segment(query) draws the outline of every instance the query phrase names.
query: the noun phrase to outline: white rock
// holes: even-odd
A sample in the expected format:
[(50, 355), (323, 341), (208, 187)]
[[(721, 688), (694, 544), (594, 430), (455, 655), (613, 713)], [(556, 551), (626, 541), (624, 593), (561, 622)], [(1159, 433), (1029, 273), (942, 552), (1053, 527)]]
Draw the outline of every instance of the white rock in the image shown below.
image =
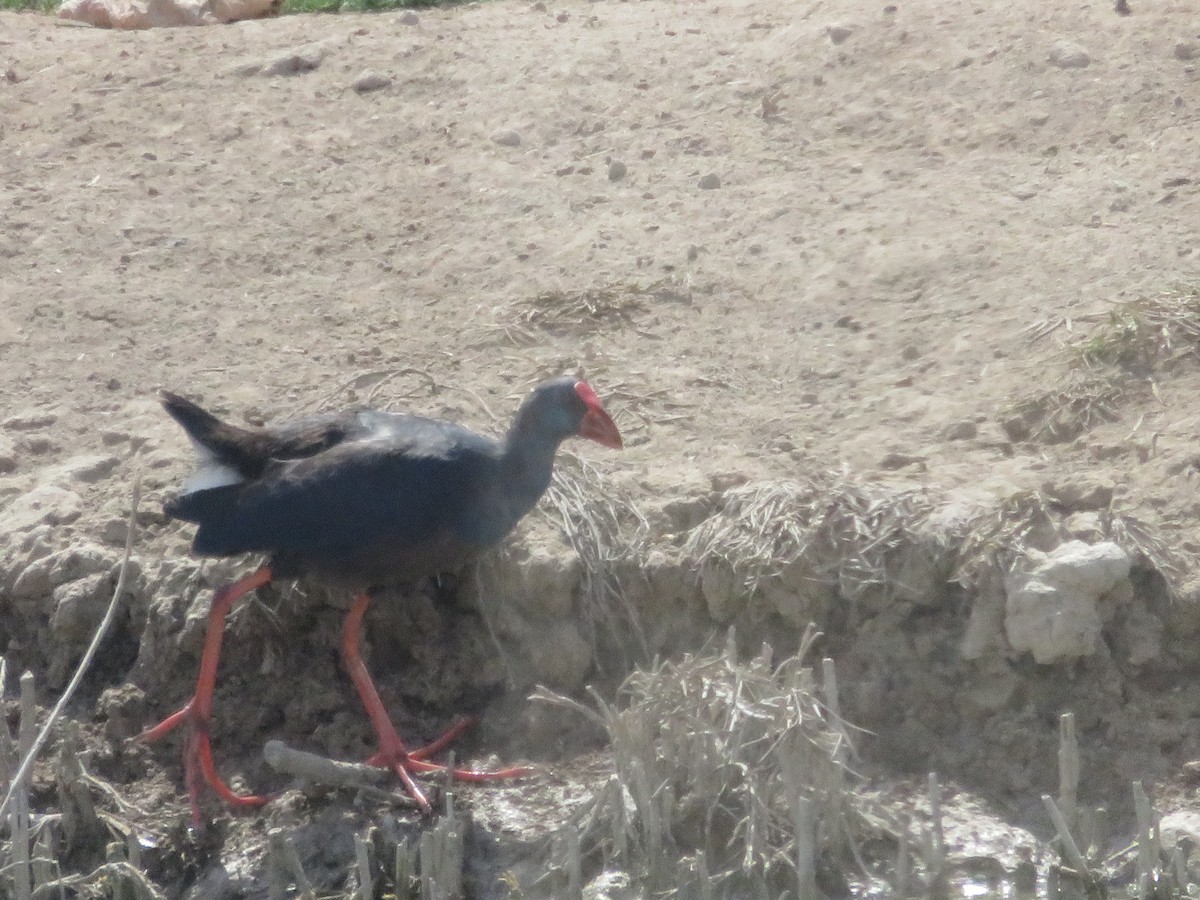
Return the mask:
[(280, 0), (65, 0), (59, 10), (60, 18), (85, 22), (94, 26), (127, 30), (160, 27), (207, 25), (265, 17), (278, 11)]
[(1031, 580), (1019, 591), (1009, 595), (1006, 607), (1005, 632), (1013, 650), (1031, 652), (1036, 662), (1046, 664), (1093, 655), (1102, 629), (1095, 601), (1085, 596), (1065, 594), (1041, 582)]
[(1102, 630), (1102, 600), (1108, 593), (1129, 591), (1129, 557), (1118, 545), (1109, 542), (1092, 545), (1072, 541), (1045, 555), (1037, 554), (1032, 571), (1016, 572), (1006, 580), (1005, 632), (1010, 646), (1018, 652), (1030, 651), (1037, 662), (1044, 664), (1090, 656), (1094, 653)]
[(1112, 542), (1104, 542), (1090, 545), (1080, 541), (1071, 541), (1063, 544), (1047, 555), (1045, 562), (1031, 573), (1033, 577), (1061, 590), (1085, 593), (1097, 598), (1109, 592), (1128, 579), (1130, 568), (1130, 557), (1120, 546)]

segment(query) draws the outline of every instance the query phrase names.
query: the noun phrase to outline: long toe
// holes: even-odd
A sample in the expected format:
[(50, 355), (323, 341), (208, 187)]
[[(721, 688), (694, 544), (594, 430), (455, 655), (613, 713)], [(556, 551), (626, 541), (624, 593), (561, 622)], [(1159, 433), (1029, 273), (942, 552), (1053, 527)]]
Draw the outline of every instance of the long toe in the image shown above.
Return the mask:
[(212, 755), (209, 736), (206, 732), (197, 734), (195, 753), (197, 762), (204, 781), (226, 804), (235, 808), (255, 808), (263, 806), (273, 798), (268, 795), (238, 794), (224, 782), (216, 770)]
[(370, 765), (390, 769), (401, 780), (406, 792), (416, 803), (424, 815), (430, 815), (432, 811), (431, 805), (425, 794), (416, 783), (411, 774), (414, 761), (401, 740), (393, 732), (388, 739), (381, 740), (382, 747), (366, 761)]
[[(416, 772), (445, 772), (448, 767), (428, 762), (429, 758), (443, 751), (477, 722), (477, 717), (464, 716), (432, 742), (409, 753), (409, 770)], [(531, 767), (518, 766), (492, 771), (484, 771), (455, 768), (451, 770), (453, 779), (470, 782), (480, 782), (525, 777), (533, 774), (535, 770)]]
[(436, 755), (446, 749), (477, 722), (477, 717), (469, 716), (463, 716), (441, 735), (430, 743), (410, 752), (409, 757), (416, 760), (425, 760), (432, 756)]
[(413, 774), (435, 774), (444, 776), (448, 773), (453, 780), (474, 783), (497, 781), (530, 776), (536, 771), (531, 767), (519, 766), (490, 771), (456, 768), (428, 761), (429, 757), (442, 751), (474, 724), (475, 718), (464, 717), (431, 743), (410, 752), (398, 737), (383, 742), (385, 746), (367, 760), (369, 764), (390, 769), (400, 778), (407, 792), (417, 803), (424, 813), (429, 814), (431, 810), (428, 800), (413, 778)]
[(183, 763), (191, 807), (193, 826), (202, 827), (201, 801), (205, 784), (226, 804), (235, 808), (258, 808), (272, 799), (265, 795), (239, 794), (227, 785), (217, 771), (212, 754), (207, 718), (197, 712), (198, 705), (193, 697), (188, 703), (156, 725), (140, 733), (136, 739), (147, 742), (158, 740), (181, 725), (188, 731), (183, 748)]

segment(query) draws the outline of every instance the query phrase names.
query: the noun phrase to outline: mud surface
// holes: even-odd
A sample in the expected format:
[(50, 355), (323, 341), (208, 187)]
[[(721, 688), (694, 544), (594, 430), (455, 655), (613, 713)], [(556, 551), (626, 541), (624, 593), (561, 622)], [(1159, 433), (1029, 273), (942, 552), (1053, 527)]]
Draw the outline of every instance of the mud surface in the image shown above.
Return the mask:
[[(589, 682), (607, 694), (636, 661), (697, 648), (734, 625), (748, 655), (764, 640), (786, 655), (812, 620), (827, 634), (815, 651), (836, 661), (844, 716), (863, 728), (856, 767), (879, 784), (937, 770), (1010, 825), (1049, 834), (1040, 796), (1057, 788), (1058, 715), (1075, 711), (1084, 757), (1084, 801), (1111, 806), (1118, 835), (1132, 817), (1127, 784), (1138, 778), (1169, 808), (1194, 798), (1180, 766), (1200, 753), (1194, 514), (1199, 371), (1190, 337), (1135, 365), (1119, 352), (1082, 366), (1080, 348), (1129, 303), (1196, 284), (1199, 24), (1190, 4), (1087, 5), (819, 3), (492, 3), (410, 14), (289, 17), (216, 28), (109, 33), (30, 14), (0, 13), (0, 652), (9, 660), (9, 722), (16, 718), (14, 673), (31, 668), (47, 704), (64, 686), (106, 607), (121, 558), (134, 474), (145, 488), (127, 596), (102, 654), (67, 711), (81, 725), (86, 765), (129, 805), (107, 807), (144, 837), (143, 865), (167, 896), (265, 896), (267, 831), (287, 828), (320, 890), (353, 885), (354, 836), (375, 825), (381, 852), (427, 827), (405, 807), (341, 792), (299, 793), (260, 758), (269, 738), (345, 760), (370, 755), (372, 734), (336, 655), (347, 598), (310, 584), (274, 586), (231, 616), (212, 732), (220, 769), (244, 789), (289, 791), (265, 811), (217, 819), (203, 839), (186, 835), (187, 805), (175, 742), (145, 747), (129, 739), (190, 695), (211, 591), (253, 564), (189, 558), (189, 532), (158, 511), (188, 469), (187, 442), (154, 401), (159, 387), (186, 393), (236, 421), (261, 422), (358, 402), (443, 416), (498, 431), (530, 385), (547, 376), (579, 370), (598, 389), (628, 439), (624, 454), (576, 445), (569, 490), (544, 504), (505, 552), (459, 581), (381, 597), (367, 616), (368, 659), (400, 733), (421, 744), (468, 711), (483, 717), (458, 753), (484, 765), (529, 760), (546, 771), (520, 784), (461, 790), (476, 825), (468, 852), (471, 895), (505, 896), (500, 874), (531, 879), (547, 833), (607, 777), (604, 737), (584, 721), (524, 700), (535, 682), (578, 696)], [(1086, 651), (1039, 663), (1000, 625), (1019, 586), (1007, 576), (1071, 539), (1123, 548), (1129, 576), (1093, 597), (1098, 632)], [(704, 568), (697, 529), (738, 518), (730, 496), (744, 484), (811, 483), (867, 530), (801, 549), (814, 578), (749, 569), (743, 557)], [(34, 804), (51, 809), (55, 740), (37, 776)], [(923, 498), (920, 515), (885, 526), (869, 504), (910, 510), (907, 491)], [(100, 862), (94, 846), (66, 858), (81, 871)]]

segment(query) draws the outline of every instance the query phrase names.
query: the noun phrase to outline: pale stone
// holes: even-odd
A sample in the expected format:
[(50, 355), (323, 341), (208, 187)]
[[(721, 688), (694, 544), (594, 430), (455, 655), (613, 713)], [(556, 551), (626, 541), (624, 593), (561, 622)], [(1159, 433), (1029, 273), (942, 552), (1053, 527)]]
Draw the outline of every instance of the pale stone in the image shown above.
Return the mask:
[(161, 27), (208, 25), (265, 17), (276, 14), (282, 0), (65, 0), (59, 9), (59, 17), (82, 22), (98, 27), (133, 30)]
[(1010, 647), (1019, 652), (1030, 651), (1037, 662), (1044, 664), (1092, 656), (1101, 636), (1103, 619), (1112, 612), (1102, 605), (1102, 598), (1113, 592), (1128, 592), (1130, 561), (1124, 550), (1112, 542), (1090, 545), (1072, 540), (1048, 554), (1031, 554), (1032, 571), (1016, 571), (1006, 581), (1005, 631)]

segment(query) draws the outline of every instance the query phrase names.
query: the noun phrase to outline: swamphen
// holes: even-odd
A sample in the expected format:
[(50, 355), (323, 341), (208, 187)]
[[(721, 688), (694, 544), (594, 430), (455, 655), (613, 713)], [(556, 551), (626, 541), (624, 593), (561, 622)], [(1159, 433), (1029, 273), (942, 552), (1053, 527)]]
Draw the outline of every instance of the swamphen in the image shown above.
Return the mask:
[[(234, 793), (215, 772), (208, 730), (225, 619), (235, 600), (275, 579), (309, 575), (358, 591), (343, 628), (343, 658), (378, 736), (380, 749), (368, 762), (394, 771), (423, 812), (431, 807), (412, 775), (446, 770), (427, 760), (465, 730), (470, 720), (460, 722), (432, 744), (410, 751), (397, 735), (358, 650), (362, 619), (374, 587), (457, 570), (482, 550), (501, 541), (534, 506), (550, 484), (555, 453), (563, 439), (577, 435), (619, 450), (622, 436), (587, 382), (563, 377), (538, 385), (520, 406), (505, 437), (498, 441), (445, 421), (372, 410), (340, 412), (273, 427), (241, 428), (221, 421), (187, 399), (163, 392), (164, 409), (185, 429), (199, 453), (200, 468), (164, 506), (167, 516), (198, 524), (192, 548), (198, 555), (222, 557), (252, 552), (266, 553), (268, 561), (256, 571), (214, 593), (195, 693), (183, 707), (138, 737), (154, 741), (183, 724), (188, 730), (183, 757), (194, 822), (199, 825), (203, 782), (233, 807), (259, 806), (269, 797)], [(453, 770), (456, 779), (477, 781), (526, 775), (527, 769), (513, 768), (495, 772)]]

